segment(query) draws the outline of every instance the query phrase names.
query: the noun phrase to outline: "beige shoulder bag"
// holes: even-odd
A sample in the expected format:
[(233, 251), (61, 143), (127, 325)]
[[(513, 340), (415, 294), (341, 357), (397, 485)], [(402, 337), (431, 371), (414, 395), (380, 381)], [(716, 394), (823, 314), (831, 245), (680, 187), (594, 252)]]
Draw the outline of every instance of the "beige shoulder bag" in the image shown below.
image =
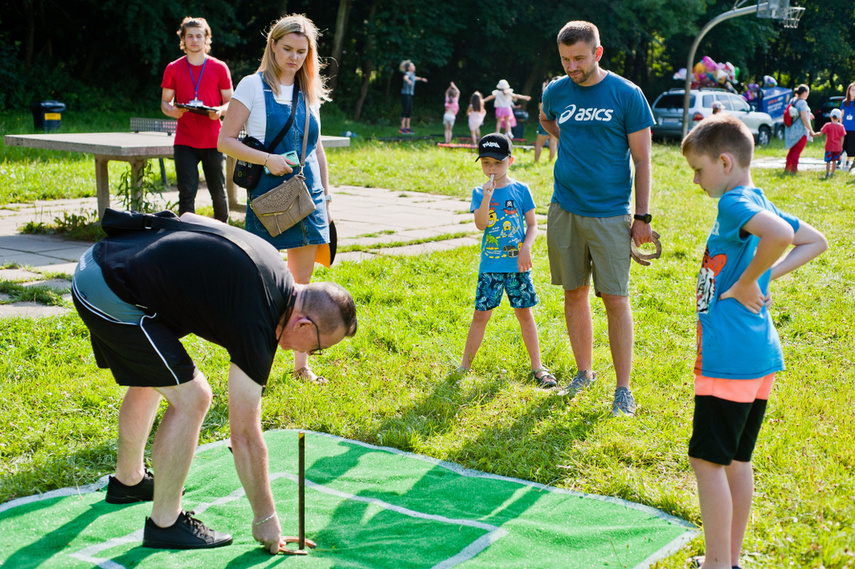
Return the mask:
[(306, 155), (310, 115), (310, 110), (304, 96), (305, 112), (306, 116), (303, 137), (302, 151), (300, 159), (300, 168), (296, 175), (269, 191), (251, 200), (250, 206), (272, 237), (279, 235), (312, 213), (315, 209), (315, 204), (305, 183), (305, 177), (303, 173)]

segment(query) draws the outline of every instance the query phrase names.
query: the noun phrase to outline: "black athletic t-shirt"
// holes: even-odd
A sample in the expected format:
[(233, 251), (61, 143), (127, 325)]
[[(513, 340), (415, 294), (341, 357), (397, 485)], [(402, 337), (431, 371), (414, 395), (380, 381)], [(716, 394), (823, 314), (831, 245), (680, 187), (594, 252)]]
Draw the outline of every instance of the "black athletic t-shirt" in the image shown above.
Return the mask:
[[(131, 231), (106, 238), (96, 244), (93, 253), (110, 288), (122, 299), (141, 308), (181, 337), (191, 333), (223, 347), (228, 351), (231, 361), (257, 383), (266, 384), (277, 347), (275, 329), (281, 315), (293, 307), (293, 278), (279, 252), (265, 241), (241, 229), (223, 225), (221, 229), (234, 234), (254, 249), (260, 261), (260, 267), (237, 245), (223, 237), (206, 233), (164, 230)], [(268, 290), (259, 270), (266, 271), (282, 296)]]

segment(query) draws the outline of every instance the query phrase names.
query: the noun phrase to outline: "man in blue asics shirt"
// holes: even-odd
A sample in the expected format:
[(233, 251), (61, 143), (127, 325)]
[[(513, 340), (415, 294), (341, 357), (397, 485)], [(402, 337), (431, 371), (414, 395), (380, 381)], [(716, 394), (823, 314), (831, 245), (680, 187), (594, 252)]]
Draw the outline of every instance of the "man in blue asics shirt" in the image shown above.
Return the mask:
[[(573, 21), (567, 23), (558, 34), (558, 50), (567, 76), (551, 83), (544, 92), (541, 124), (551, 135), (559, 137), (558, 155), (554, 171), (554, 191), (549, 210), (547, 234), (552, 283), (563, 287), (565, 294), (565, 320), (578, 371), (575, 378), (558, 394), (574, 396), (589, 386), (597, 378), (593, 368), (593, 326), (589, 296), (591, 276), (597, 296), (602, 298), (607, 313), (610, 345), (617, 381), (612, 415), (634, 415), (636, 404), (629, 388), (633, 350), (633, 320), (629, 301), (630, 239), (638, 245), (652, 241), (649, 207), (651, 180), (651, 126), (654, 122), (649, 106), (640, 89), (629, 81), (598, 67), (603, 52), (597, 27), (589, 22)], [(633, 173), (630, 161), (635, 169), (635, 205), (631, 207)]]

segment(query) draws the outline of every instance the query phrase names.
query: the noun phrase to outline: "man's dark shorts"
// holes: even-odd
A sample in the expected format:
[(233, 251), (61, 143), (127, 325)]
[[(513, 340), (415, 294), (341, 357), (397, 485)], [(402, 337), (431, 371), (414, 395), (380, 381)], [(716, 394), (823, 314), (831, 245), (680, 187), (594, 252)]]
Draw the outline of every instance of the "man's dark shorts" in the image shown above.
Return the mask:
[(158, 318), (147, 315), (137, 308), (122, 301), (104, 283), (100, 268), (91, 258), (91, 254), (82, 258), (74, 277), (72, 296), (77, 311), (90, 333), (93, 350), (98, 367), (110, 369), (117, 383), (124, 386), (155, 387), (175, 386), (193, 380), (198, 373), (195, 365), (174, 332), (161, 324)]

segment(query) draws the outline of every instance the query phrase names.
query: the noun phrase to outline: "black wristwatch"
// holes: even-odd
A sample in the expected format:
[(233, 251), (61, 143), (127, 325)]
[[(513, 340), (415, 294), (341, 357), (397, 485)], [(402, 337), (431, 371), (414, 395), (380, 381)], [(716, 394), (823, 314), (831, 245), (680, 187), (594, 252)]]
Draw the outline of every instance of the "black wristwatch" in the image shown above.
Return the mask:
[(648, 213), (642, 215), (640, 214), (636, 214), (633, 216), (635, 220), (638, 220), (643, 222), (647, 224), (650, 224), (653, 218), (652, 214)]

